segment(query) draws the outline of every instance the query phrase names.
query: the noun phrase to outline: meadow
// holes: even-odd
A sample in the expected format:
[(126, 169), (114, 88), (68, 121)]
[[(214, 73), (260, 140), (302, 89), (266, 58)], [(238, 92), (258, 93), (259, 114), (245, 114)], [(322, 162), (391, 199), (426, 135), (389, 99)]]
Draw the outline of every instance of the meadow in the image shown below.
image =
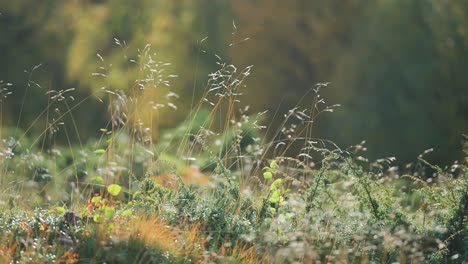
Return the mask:
[[(170, 80), (177, 76), (168, 74), (163, 70), (167, 63), (158, 62), (148, 45), (136, 57), (127, 59), (139, 73), (128, 90), (116, 90), (105, 86), (87, 98), (78, 100), (73, 97), (74, 89), (44, 90), (49, 103), (28, 128), (2, 126), (0, 153), (0, 263), (465, 263), (468, 259), (468, 166), (468, 137), (460, 135), (464, 145), (464, 158), (450, 166), (440, 167), (425, 160), (431, 149), (422, 154), (406, 167), (395, 167), (393, 156), (372, 161), (367, 159), (365, 141), (345, 148), (328, 139), (314, 138), (315, 121), (340, 109), (338, 105), (330, 105), (320, 95), (321, 89), (328, 89), (327, 83), (314, 85), (309, 92), (313, 95), (313, 101), (301, 101), (286, 113), (251, 113), (248, 107), (240, 106), (245, 79), (249, 77), (252, 67), (240, 68), (218, 59), (218, 70), (208, 75), (202, 98), (190, 106), (190, 115), (176, 127), (163, 129), (153, 122), (161, 113), (168, 115), (177, 110), (177, 93), (171, 90)], [(97, 138), (80, 138), (79, 142), (57, 143), (57, 138), (69, 139), (71, 133), (80, 134), (73, 122), (73, 112), (95, 98), (108, 105), (108, 124), (102, 127)], [(92, 75), (105, 81), (110, 70), (103, 57), (97, 56), (103, 65)], [(0, 82), (2, 107), (11, 93), (9, 83)], [(142, 94), (151, 88), (161, 101), (147, 99)], [(31, 133), (30, 128), (43, 125), (44, 129), (39, 135)], [(64, 129), (65, 116), (73, 129)], [(274, 125), (269, 119), (281, 120), (280, 125)], [(27, 86), (40, 85), (30, 81)]]

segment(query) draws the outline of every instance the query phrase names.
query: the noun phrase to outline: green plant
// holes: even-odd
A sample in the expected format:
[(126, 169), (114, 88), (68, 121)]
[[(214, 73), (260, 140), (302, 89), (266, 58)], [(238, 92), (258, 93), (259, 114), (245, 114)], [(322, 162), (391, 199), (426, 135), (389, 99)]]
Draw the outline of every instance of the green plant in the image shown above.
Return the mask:
[[(252, 70), (250, 66), (239, 71), (234, 65), (219, 62), (220, 69), (210, 75), (204, 96), (184, 122), (177, 127), (163, 132), (159, 141), (154, 141), (151, 132), (156, 127), (143, 121), (143, 97), (138, 87), (165, 84), (164, 80), (139, 79), (126, 91), (117, 91), (105, 86), (110, 110), (109, 124), (100, 130), (100, 138), (76, 145), (61, 146), (55, 143), (53, 136), (60, 132), (59, 119), (47, 125), (43, 135), (29, 136), (25, 133), (19, 138), (1, 141), (3, 183), (1, 196), (0, 233), (0, 260), (23, 262), (110, 262), (179, 263), (199, 261), (214, 262), (348, 262), (353, 263), (424, 262), (457, 262), (468, 257), (463, 249), (467, 247), (468, 174), (466, 159), (447, 170), (431, 164), (421, 157), (418, 166), (401, 175), (392, 157), (371, 162), (360, 156), (364, 144), (342, 149), (332, 142), (312, 137), (313, 123), (321, 113), (333, 111), (335, 106), (326, 106), (318, 91), (327, 84), (320, 84), (313, 88), (315, 96), (310, 110), (299, 106), (287, 112), (281, 125), (270, 138), (261, 135), (265, 127), (259, 123), (264, 114), (248, 115), (246, 107), (236, 112), (243, 82)], [(153, 77), (160, 69), (146, 46), (140, 55), (141, 76)], [(69, 115), (74, 106), (64, 104), (63, 100), (70, 91), (48, 92), (54, 105), (60, 103)], [(208, 179), (195, 185), (186, 180), (190, 177)], [(433, 169), (435, 176), (421, 175), (425, 168)], [(165, 101), (164, 106), (175, 108), (171, 101)], [(103, 66), (100, 76), (104, 77), (108, 69)], [(158, 108), (162, 105), (152, 101), (151, 106)], [(2, 129), (4, 136), (13, 132)], [(23, 195), (25, 202), (21, 202), (19, 194)]]

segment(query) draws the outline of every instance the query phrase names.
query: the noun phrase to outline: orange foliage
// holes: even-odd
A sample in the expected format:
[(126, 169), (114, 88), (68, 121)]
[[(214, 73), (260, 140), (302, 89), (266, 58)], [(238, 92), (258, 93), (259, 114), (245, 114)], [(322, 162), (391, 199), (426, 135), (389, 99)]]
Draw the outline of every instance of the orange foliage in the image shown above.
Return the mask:
[[(180, 174), (182, 181), (186, 184), (196, 184), (204, 186), (208, 184), (209, 180), (209, 176), (202, 173), (197, 166), (191, 165), (184, 171)], [(150, 177), (153, 179), (159, 184), (169, 189), (174, 189), (177, 183), (176, 177), (173, 175), (157, 175)]]
[[(200, 258), (203, 251), (203, 246), (205, 239), (199, 230), (199, 226), (195, 225), (185, 230), (181, 228), (167, 225), (166, 223), (156, 217), (148, 217), (142, 216), (140, 217), (133, 218), (129, 221), (125, 220), (125, 224), (121, 223), (116, 225), (112, 232), (115, 237), (124, 240), (132, 238), (137, 238), (145, 242), (147, 246), (161, 249), (181, 258)], [(104, 228), (102, 231), (106, 232)]]

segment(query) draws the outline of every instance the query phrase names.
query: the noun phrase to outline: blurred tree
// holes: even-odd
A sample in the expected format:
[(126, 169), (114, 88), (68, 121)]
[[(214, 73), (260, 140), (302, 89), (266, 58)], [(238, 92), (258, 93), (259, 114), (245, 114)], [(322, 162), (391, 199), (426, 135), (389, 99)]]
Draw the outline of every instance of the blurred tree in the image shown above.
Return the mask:
[(256, 103), (259, 99), (258, 92), (268, 100), (260, 101), (263, 108), (277, 105), (280, 101), (285, 100), (284, 110), (291, 108), (304, 93), (316, 83), (329, 81), (335, 66), (335, 61), (341, 53), (349, 50), (353, 35), (358, 31), (364, 10), (365, 2), (353, 0), (311, 1), (275, 1), (265, 0), (253, 1), (242, 0), (233, 2), (234, 11), (239, 23), (239, 27), (245, 36), (252, 37), (251, 41), (244, 43), (241, 48), (234, 48), (232, 52), (233, 58), (242, 64), (255, 64), (255, 73), (250, 82)]
[[(15, 125), (24, 99), (27, 103), (22, 115), (22, 126), (28, 126), (46, 106), (51, 95), (43, 95), (49, 90), (62, 90), (73, 86), (78, 100), (91, 92), (99, 98), (107, 98), (101, 89), (134, 91), (139, 97), (139, 113), (152, 113), (150, 101), (164, 101), (170, 91), (180, 95), (178, 111), (171, 111), (169, 107), (159, 113), (158, 123), (169, 125), (184, 117), (193, 102), (192, 94), (200, 96), (205, 86), (206, 75), (217, 68), (214, 53), (240, 67), (254, 64), (254, 70), (242, 99), (255, 110), (288, 110), (317, 82), (332, 82), (331, 88), (321, 92), (328, 101), (345, 105), (340, 113), (319, 124), (316, 134), (348, 145), (368, 138), (372, 157), (396, 155), (403, 161), (411, 160), (426, 148), (435, 147), (440, 161), (449, 161), (455, 158), (460, 134), (467, 131), (467, 78), (464, 72), (468, 62), (468, 1), (441, 1), (433, 0), (397, 1), (379, 0), (372, 2), (362, 0), (296, 1), (264, 0), (186, 0), (174, 1), (152, 0), (129, 1), (117, 0), (39, 0), (31, 4), (28, 0), (0, 1), (0, 53), (0, 79), (14, 83), (14, 95), (8, 100), (9, 124)], [(152, 46), (151, 57), (159, 68), (165, 61), (173, 64), (165, 68), (165, 73), (179, 75), (170, 88), (157, 87), (140, 91), (134, 80), (145, 79), (148, 69), (133, 61), (143, 54), (148, 43)], [(74, 111), (78, 131), (85, 137), (101, 126), (108, 115), (103, 104), (98, 104), (96, 100), (89, 100)], [(41, 64), (30, 79), (42, 87), (32, 84), (26, 89), (29, 76), (22, 71)], [(45, 128), (45, 120), (35, 124), (37, 132)], [(137, 116), (148, 124), (154, 116)], [(300, 106), (310, 108), (310, 96)], [(96, 72), (105, 73), (105, 79), (91, 74)], [(57, 105), (63, 113), (67, 106)]]
[(432, 147), (436, 150), (433, 157), (440, 162), (448, 163), (459, 157), (460, 135), (468, 129), (467, 116), (468, 112), (466, 78), (461, 69), (466, 69), (468, 55), (466, 48), (466, 38), (461, 35), (459, 29), (464, 27), (459, 16), (452, 14), (460, 10), (460, 3), (421, 0), (407, 1), (387, 1), (383, 0), (374, 2), (366, 28), (361, 29), (356, 36), (353, 47), (353, 52), (338, 58), (340, 67), (333, 78), (334, 85), (344, 96), (344, 108), (334, 127), (334, 131), (343, 131), (339, 137), (342, 142), (357, 142), (366, 138), (371, 148), (371, 157), (397, 156), (403, 162), (411, 161), (425, 150)]
[[(20, 0), (16, 1), (0, 1), (0, 8), (0, 47), (1, 56), (0, 71), (0, 79), (13, 83), (13, 93), (7, 102), (9, 104), (6, 124), (15, 125), (21, 109), (21, 101), (26, 92), (34, 98), (45, 93), (45, 88), (40, 88), (35, 84), (29, 89), (25, 88), (29, 80), (45, 86), (53, 82), (63, 82), (63, 63), (65, 56), (65, 44), (67, 33), (64, 26), (58, 29), (58, 25), (67, 25), (63, 22), (64, 17), (56, 13), (54, 6), (55, 0), (36, 1), (32, 9), (30, 1)], [(45, 101), (36, 100), (27, 102), (28, 111), (37, 113), (40, 108), (44, 108)], [(29, 124), (35, 118), (26, 114), (22, 120), (23, 125)], [(38, 68), (36, 73), (30, 76), (33, 67), (41, 64), (45, 70)]]
[[(81, 108), (76, 108), (74, 120), (70, 115), (63, 116), (64, 125), (49, 126), (73, 104), (72, 102), (67, 106), (62, 100), (61, 104), (52, 102), (51, 98), (54, 94), (53, 90), (57, 91), (69, 89), (73, 83), (67, 83), (65, 66), (67, 49), (72, 32), (69, 26), (69, 14), (63, 11), (63, 1), (47, 0), (35, 1), (32, 5), (30, 1), (22, 0), (16, 1), (0, 1), (0, 13), (0, 49), (1, 53), (0, 74), (0, 79), (13, 83), (12, 94), (6, 100), (4, 125), (16, 127), (18, 125), (25, 130), (30, 127), (29, 136), (36, 137), (44, 131), (48, 131), (41, 137), (48, 140), (38, 140), (37, 142), (50, 144), (55, 141), (57, 130), (66, 130), (68, 133), (61, 133), (62, 140), (68, 137), (73, 141), (77, 141), (76, 130), (83, 138), (90, 134), (90, 130), (83, 124), (92, 124), (100, 122), (99, 115), (90, 115)], [(77, 101), (86, 96), (82, 91), (73, 91), (73, 95)], [(100, 107), (92, 102), (86, 106), (87, 111), (94, 111)], [(74, 125), (75, 120), (81, 120), (75, 129)], [(15, 137), (21, 137), (17, 133)]]
[[(175, 115), (182, 117), (190, 107), (192, 93), (198, 96), (202, 93), (207, 74), (216, 68), (214, 52), (224, 57), (224, 35), (228, 35), (232, 19), (228, 19), (229, 15), (229, 1), (155, 1), (145, 0), (133, 2), (114, 0), (93, 1), (89, 0), (65, 1), (49, 0), (37, 1), (32, 9), (27, 0), (4, 2), (0, 5), (2, 34), (0, 45), (2, 51), (8, 51), (2, 64), (0, 79), (22, 84), (27, 83), (28, 75), (18, 74), (40, 63), (43, 69), (34, 81), (43, 87), (27, 89), (27, 99), (35, 99), (24, 112), (23, 126), (27, 126), (47, 105), (47, 96), (41, 96), (51, 89), (57, 90), (72, 86), (78, 86), (83, 95), (92, 91), (94, 96), (102, 98), (106, 94), (99, 89), (104, 86), (110, 90), (135, 90), (135, 80), (145, 78), (146, 72), (141, 70), (141, 65), (130, 61), (138, 59), (147, 44), (152, 46), (151, 58), (157, 62), (168, 62), (175, 66), (165, 70), (180, 76), (171, 90), (181, 95), (180, 111), (170, 112), (171, 118), (161, 118), (163, 123), (173, 123), (179, 119)], [(88, 125), (78, 124), (78, 127), (89, 131), (103, 126), (103, 120), (107, 115), (102, 105), (99, 110), (91, 114), (93, 107), (88, 110), (79, 107), (74, 114), (83, 117), (76, 119), (89, 121)], [(163, 100), (169, 90), (157, 89), (149, 89), (139, 92), (142, 98), (140, 113), (151, 112), (152, 105), (147, 102)], [(14, 111), (9, 115), (14, 119), (19, 116), (24, 89), (16, 92), (10, 104)], [(105, 72), (106, 78), (95, 77), (94, 72)], [(42, 120), (35, 132), (41, 132), (44, 128)], [(199, 40), (208, 37), (202, 47)], [(209, 50), (209, 54), (205, 55), (201, 49)], [(98, 53), (105, 61), (99, 60)], [(16, 125), (13, 120), (10, 125)]]
[[(229, 1), (155, 1), (145, 0), (135, 3), (116, 0), (109, 0), (102, 3), (91, 3), (84, 5), (78, 2), (69, 4), (69, 9), (80, 9), (73, 24), (75, 34), (72, 40), (68, 55), (67, 69), (69, 78), (94, 91), (103, 86), (116, 90), (128, 90), (135, 86), (135, 80), (143, 78), (145, 73), (137, 64), (130, 62), (137, 59), (146, 44), (150, 44), (155, 55), (151, 54), (154, 61), (169, 62), (174, 66), (167, 70), (179, 76), (171, 91), (181, 95), (180, 111), (170, 112), (171, 118), (162, 118), (162, 123), (172, 123), (177, 120), (190, 108), (192, 94), (200, 95), (203, 90), (203, 83), (195, 80), (205, 80), (208, 73), (216, 67), (213, 54), (205, 56), (200, 50), (207, 49), (222, 56), (225, 31), (226, 17), (229, 13)], [(162, 100), (167, 93), (161, 86), (154, 89), (147, 89), (141, 92), (146, 101), (142, 101), (140, 112), (151, 112), (151, 106), (147, 102)], [(100, 81), (89, 74), (102, 66), (107, 67), (106, 78)], [(202, 48), (200, 40), (208, 36), (206, 43), (212, 44)], [(100, 54), (104, 59), (104, 64), (95, 55)], [(112, 43), (114, 37), (119, 44)], [(163, 110), (162, 117), (168, 112)], [(191, 92), (197, 87), (197, 92)]]

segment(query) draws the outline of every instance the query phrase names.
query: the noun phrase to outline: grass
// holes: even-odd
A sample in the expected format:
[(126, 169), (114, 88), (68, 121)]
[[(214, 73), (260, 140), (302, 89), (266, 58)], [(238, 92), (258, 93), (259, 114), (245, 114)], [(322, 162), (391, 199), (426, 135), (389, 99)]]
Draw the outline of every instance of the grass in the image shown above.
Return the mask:
[[(188, 117), (175, 128), (163, 130), (153, 121), (155, 116), (168, 113), (177, 108), (174, 99), (179, 96), (170, 88), (169, 76), (162, 69), (168, 64), (157, 62), (148, 45), (127, 63), (137, 74), (128, 91), (115, 91), (105, 86), (99, 91), (80, 101), (73, 100), (73, 90), (49, 91), (45, 94), (49, 103), (33, 124), (22, 133), (19, 128), (2, 127), (0, 217), (0, 261), (4, 263), (300, 263), (462, 263), (467, 259), (468, 235), (467, 229), (468, 185), (467, 148), (464, 159), (447, 169), (430, 164), (421, 155), (414, 165), (404, 169), (393, 167), (393, 157), (370, 162), (365, 159), (365, 146), (361, 144), (344, 149), (330, 141), (313, 137), (313, 124), (319, 117), (334, 110), (339, 105), (328, 105), (320, 96), (320, 90), (328, 84), (318, 84), (309, 92), (314, 95), (311, 103), (305, 99), (284, 115), (281, 126), (265, 125), (266, 113), (250, 114), (248, 109), (238, 106), (245, 80), (250, 74), (252, 66), (241, 69), (219, 61), (219, 70), (209, 75), (202, 97), (193, 107)], [(100, 130), (101, 138), (65, 145), (55, 144), (55, 138), (61, 135), (70, 141), (70, 135), (78, 130), (73, 118), (69, 118), (72, 129), (68, 130), (61, 124), (66, 116), (73, 117), (73, 110), (94, 96), (109, 104), (109, 123)], [(44, 118), (46, 122), (43, 132), (33, 137), (28, 131)], [(94, 76), (104, 79), (113, 70), (104, 65)], [(8, 99), (8, 87), (0, 82), (4, 94), (3, 101)], [(154, 100), (147, 101), (148, 94), (153, 94)]]

